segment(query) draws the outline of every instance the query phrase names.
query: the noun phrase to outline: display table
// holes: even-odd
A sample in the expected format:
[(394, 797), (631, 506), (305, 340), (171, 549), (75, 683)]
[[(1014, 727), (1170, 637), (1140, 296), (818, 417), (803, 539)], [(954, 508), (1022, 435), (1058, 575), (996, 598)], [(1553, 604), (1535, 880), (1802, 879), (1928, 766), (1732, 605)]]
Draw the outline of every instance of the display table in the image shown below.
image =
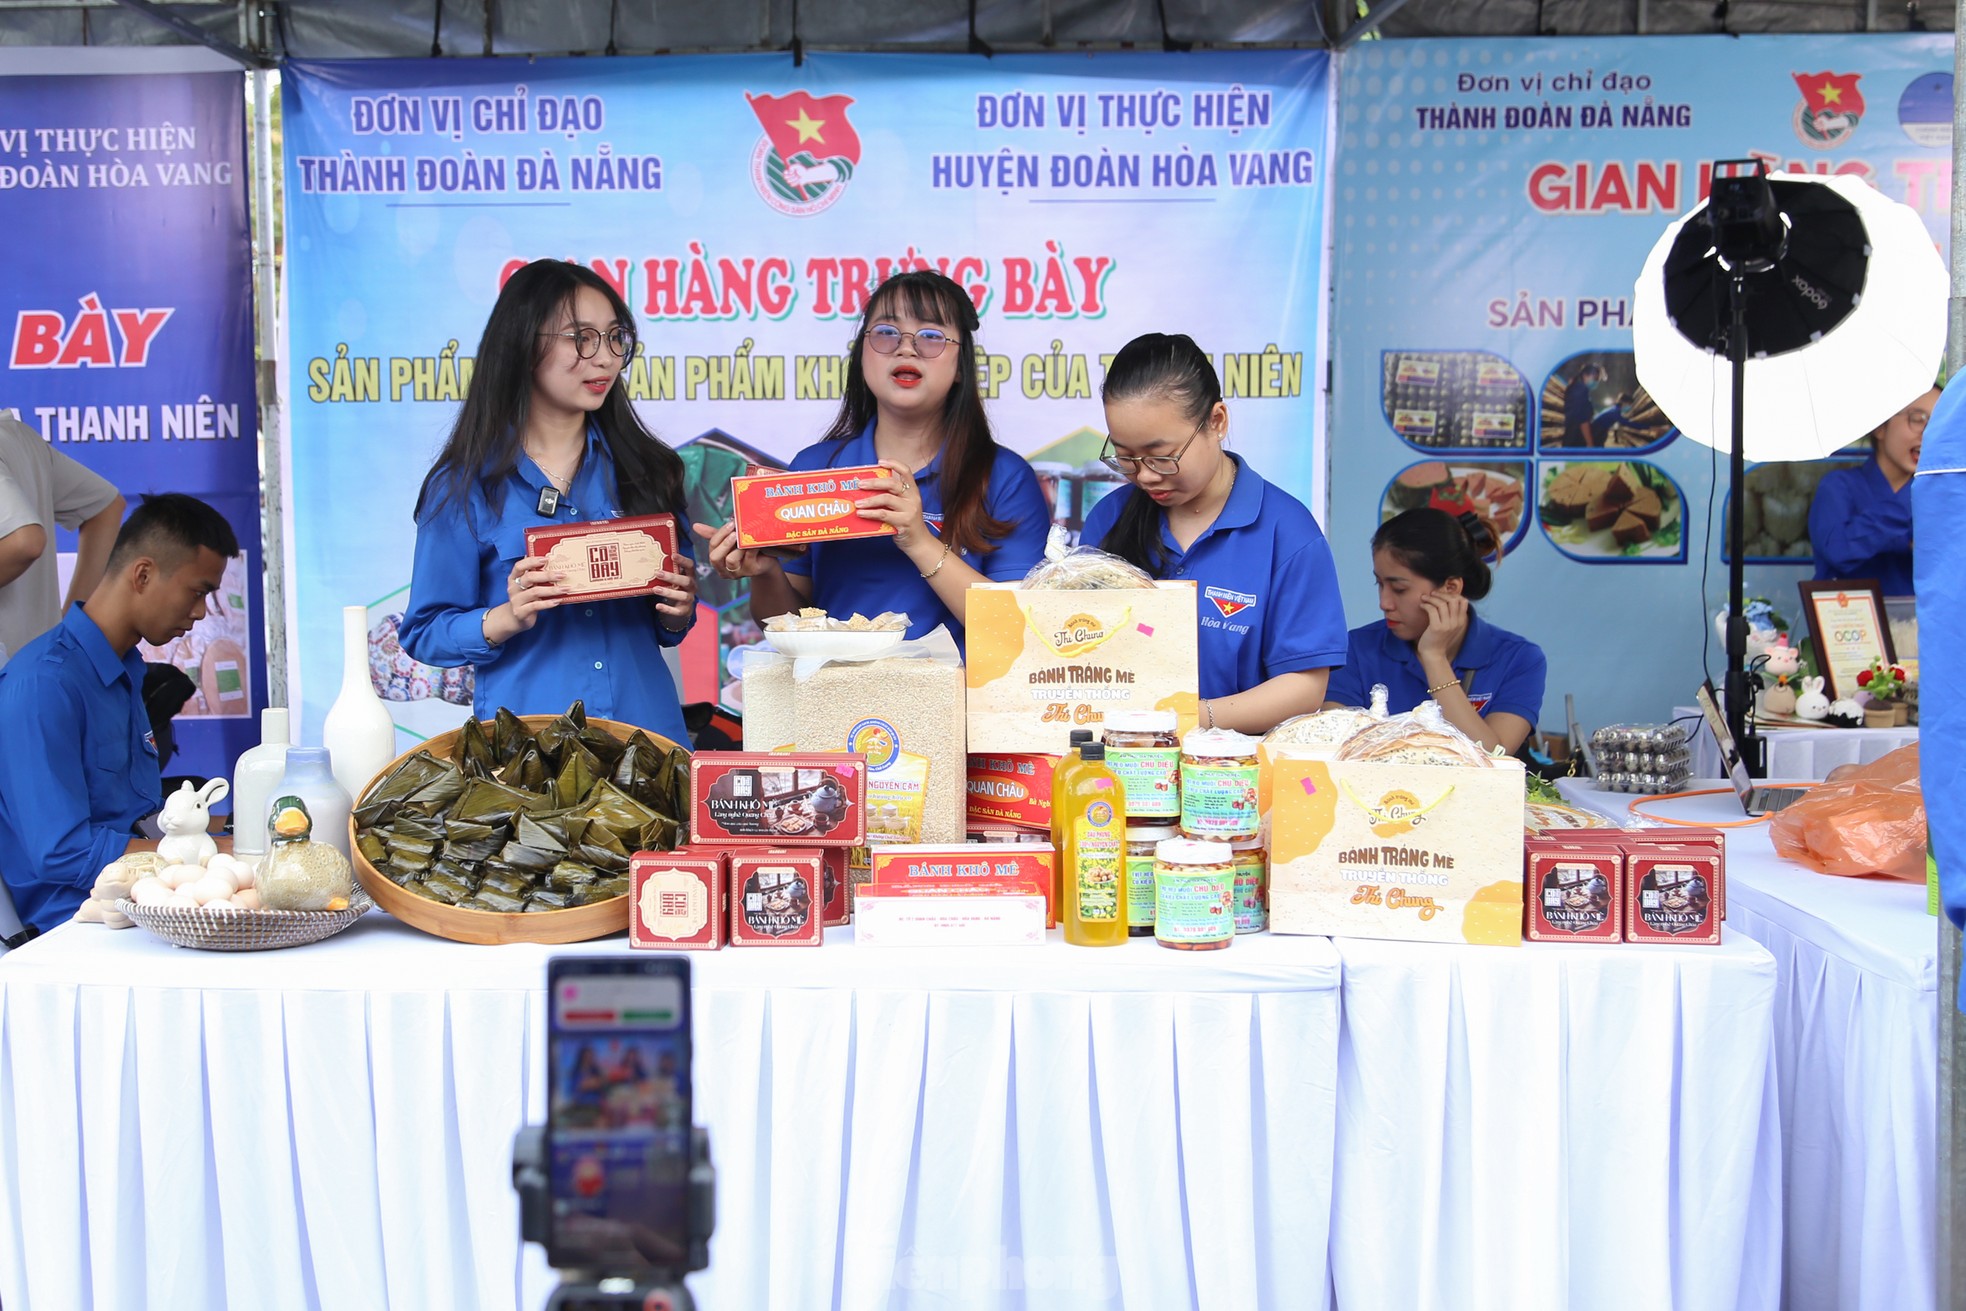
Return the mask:
[[(1881, 729), (1857, 728), (1764, 726), (1760, 731), (1767, 746), (1769, 778), (1819, 782), (1833, 769), (1841, 765), (1870, 763), (1893, 750), (1919, 740), (1917, 726)], [(1707, 779), (1723, 777), (1718, 742), (1695, 706), (1676, 706), (1673, 711), (1675, 720), (1692, 719), (1693, 776)]]
[(1674, 1308), (1678, 1311), (1743, 1311), (1777, 1306), (1781, 1180), (1769, 1033), (1777, 970), (1767, 951), (1738, 933), (1714, 947), (1530, 944), (1516, 949), (1336, 940), (1345, 970), (1332, 1264), (1340, 1308)]
[[(690, 1280), (705, 1308), (932, 1307), (1324, 1307), (1341, 973), (1327, 939), (1256, 936), (1206, 956), (1135, 941), (1119, 949), (849, 950), (835, 929), (826, 948), (730, 950), (694, 956), (697, 1121), (710, 1129), (720, 1203), (711, 1270)], [(620, 938), (588, 948), (466, 947), (428, 938), (375, 913), (338, 938), (307, 948), (242, 956), (177, 950), (142, 933), (68, 925), (0, 959), (0, 1301), (10, 1308), (538, 1308), (550, 1285), (538, 1248), (521, 1255), (509, 1165), (513, 1131), (545, 1116), (543, 969), (554, 952), (623, 949)]]
[[(1907, 1311), (1935, 1306), (1936, 1199), (1937, 921), (1925, 913), (1925, 888), (1901, 881), (1824, 876), (1776, 855), (1766, 824), (1728, 830), (1729, 928), (1758, 941), (1775, 956), (1780, 972), (1774, 1027), (1784, 1152), (1785, 1306), (1796, 1311)], [(1692, 822), (1731, 822), (1745, 818), (1732, 792), (1649, 804), (1648, 811)], [(1597, 792), (1586, 780), (1563, 780), (1566, 799), (1626, 822), (1630, 797)]]

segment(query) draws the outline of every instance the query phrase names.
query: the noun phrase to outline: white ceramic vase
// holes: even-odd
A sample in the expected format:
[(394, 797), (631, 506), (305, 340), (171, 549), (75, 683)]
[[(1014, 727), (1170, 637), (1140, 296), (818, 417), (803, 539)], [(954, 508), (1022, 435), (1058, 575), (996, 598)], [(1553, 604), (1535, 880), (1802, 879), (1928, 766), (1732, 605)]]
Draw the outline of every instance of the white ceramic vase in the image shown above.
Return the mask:
[(267, 810), (284, 772), (290, 740), (289, 710), (270, 706), (261, 712), (262, 735), (260, 744), (242, 754), (235, 766), (232, 793), (234, 824), (234, 853), (242, 856), (263, 854), (267, 849)]
[(365, 607), (351, 606), (343, 609), (344, 673), (341, 689), (325, 719), (321, 741), (330, 753), (334, 777), (351, 799), (359, 801), (362, 791), (371, 778), (395, 757), (396, 731), (391, 714), (375, 690), (369, 672)]

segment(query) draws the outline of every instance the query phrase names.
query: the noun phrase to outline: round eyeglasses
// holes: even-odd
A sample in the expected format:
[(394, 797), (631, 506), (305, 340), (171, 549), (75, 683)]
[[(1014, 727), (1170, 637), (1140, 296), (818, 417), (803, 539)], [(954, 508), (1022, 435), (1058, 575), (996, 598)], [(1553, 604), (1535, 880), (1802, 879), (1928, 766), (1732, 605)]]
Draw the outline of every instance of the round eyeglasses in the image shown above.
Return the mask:
[(1208, 423), (1206, 415), (1182, 447), (1171, 455), (1129, 456), (1112, 453), (1110, 437), (1104, 442), (1099, 459), (1107, 467), (1128, 478), (1137, 477), (1142, 470), (1169, 477), (1178, 474), (1180, 460)]
[(923, 359), (936, 359), (955, 339), (938, 329), (926, 328), (911, 332), (902, 331), (888, 324), (876, 324), (866, 331), (865, 340), (877, 354), (892, 355), (900, 348), (904, 338), (912, 341), (916, 353)]
[(625, 358), (633, 355), (638, 339), (632, 330), (618, 326), (608, 329), (605, 333), (589, 325), (574, 329), (540, 334), (544, 336), (564, 338), (573, 340), (579, 359), (590, 359), (596, 356), (604, 339), (615, 356)]

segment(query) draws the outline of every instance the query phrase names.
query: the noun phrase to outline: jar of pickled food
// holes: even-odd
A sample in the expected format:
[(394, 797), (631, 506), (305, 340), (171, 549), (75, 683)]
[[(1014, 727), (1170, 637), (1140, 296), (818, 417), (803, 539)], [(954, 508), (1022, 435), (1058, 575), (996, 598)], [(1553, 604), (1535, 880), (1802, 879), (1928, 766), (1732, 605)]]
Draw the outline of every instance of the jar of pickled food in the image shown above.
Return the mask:
[(1260, 830), (1258, 791), (1258, 739), (1229, 729), (1191, 729), (1182, 740), (1180, 766), (1180, 829), (1186, 839), (1231, 843), (1257, 836)]
[(1176, 714), (1171, 711), (1133, 711), (1108, 714), (1102, 730), (1102, 740), (1107, 750), (1107, 762), (1125, 788), (1127, 819), (1176, 820), (1180, 813), (1179, 777), (1180, 756)]
[(1159, 843), (1178, 837), (1178, 829), (1173, 825), (1157, 823), (1136, 823), (1129, 821), (1126, 833), (1128, 904), (1128, 931), (1130, 936), (1152, 936), (1155, 919), (1156, 850)]
[(1234, 892), (1234, 921), (1237, 934), (1263, 931), (1267, 929), (1267, 855), (1260, 837), (1231, 844)]
[(1155, 859), (1155, 939), (1163, 946), (1184, 950), (1217, 950), (1229, 946), (1234, 936), (1233, 895), (1234, 875), (1232, 850), (1226, 843), (1175, 838), (1158, 843)]

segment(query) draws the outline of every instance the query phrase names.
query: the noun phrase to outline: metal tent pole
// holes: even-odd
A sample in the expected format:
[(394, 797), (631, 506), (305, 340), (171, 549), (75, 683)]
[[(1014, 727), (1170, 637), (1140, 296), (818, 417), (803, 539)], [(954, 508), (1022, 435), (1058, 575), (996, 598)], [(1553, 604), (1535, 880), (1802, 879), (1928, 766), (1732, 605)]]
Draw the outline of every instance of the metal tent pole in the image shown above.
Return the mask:
[(271, 94), (274, 74), (264, 70), (250, 72), (253, 98), (253, 210), (255, 307), (260, 354), (257, 375), (260, 418), (258, 440), (261, 481), (262, 564), (268, 705), (290, 706), (288, 682), (281, 433), (283, 425), (283, 399), (281, 395), (275, 249), (276, 229), (274, 206)]
[[(1937, 1001), (1939, 1015), (1937, 1233), (1937, 1305), (1942, 1308), (1958, 1307), (1966, 1297), (1966, 1237), (1959, 1228), (1966, 1219), (1966, 1099), (1961, 1096), (1960, 1079), (1966, 1072), (1966, 1033), (1957, 1004), (1961, 969), (1962, 934), (1943, 912), (1937, 917), (1938, 945), (1941, 978)], [(1951, 288), (1946, 359), (1948, 379), (1957, 379), (1966, 357), (1966, 99), (1955, 92), (1952, 143), (1953, 162), (1951, 208)], [(1966, 4), (1955, 9), (1955, 88), (1966, 84)], [(1966, 853), (1947, 852), (1940, 857), (1955, 861)]]

